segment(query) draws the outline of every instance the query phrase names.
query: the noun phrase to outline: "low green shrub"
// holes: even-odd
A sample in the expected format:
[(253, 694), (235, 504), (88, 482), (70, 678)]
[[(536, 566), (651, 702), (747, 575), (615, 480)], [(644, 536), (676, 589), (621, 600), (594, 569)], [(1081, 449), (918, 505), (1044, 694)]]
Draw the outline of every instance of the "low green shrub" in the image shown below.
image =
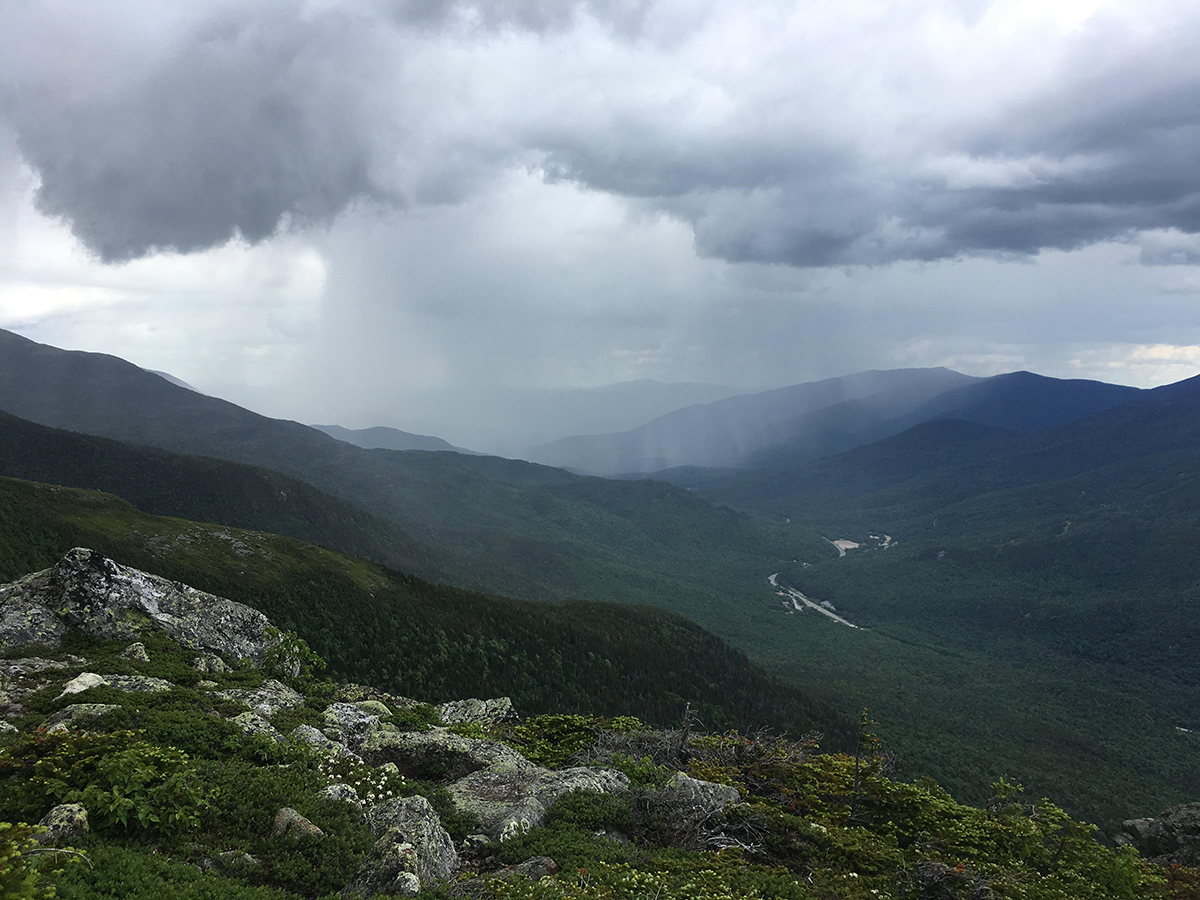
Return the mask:
[[(62, 870), (42, 868), (36, 865), (35, 852), (40, 849), (35, 836), (45, 829), (21, 823), (0, 822), (0, 897), (4, 900), (51, 900), (55, 895), (54, 887), (46, 879)], [(71, 858), (64, 855), (63, 860)]]
[(88, 865), (76, 865), (56, 877), (57, 900), (173, 900), (299, 900), (298, 894), (260, 886), (253, 886), (215, 873), (203, 873), (197, 866), (164, 856), (149, 848), (100, 843), (89, 849)]
[(630, 779), (631, 786), (638, 788), (662, 787), (677, 771), (669, 767), (655, 764), (652, 757), (646, 755), (635, 760), (630, 754), (615, 752), (601, 765), (620, 771)]
[(558, 800), (547, 813), (547, 825), (561, 824), (581, 830), (594, 832), (628, 828), (632, 818), (630, 800), (625, 796), (576, 790), (569, 793)]
[(389, 716), (381, 718), (381, 722), (392, 724), (404, 731), (427, 731), (433, 727), (439, 727), (443, 724), (435, 707), (430, 704), (419, 704), (415, 708), (399, 710)]
[(529, 760), (549, 768), (560, 768), (573, 758), (595, 745), (603, 720), (591, 716), (551, 714), (532, 717), (522, 724), (513, 728), (507, 740)]
[(178, 750), (151, 745), (135, 732), (123, 731), (106, 734), (65, 732), (54, 734), (37, 733), (24, 736), (0, 754), (0, 806), (18, 816), (35, 821), (57, 803), (80, 802), (87, 808), (92, 829), (100, 830), (114, 827), (156, 829), (166, 832), (186, 830), (198, 824), (200, 814), (207, 806), (207, 795), (188, 756)]

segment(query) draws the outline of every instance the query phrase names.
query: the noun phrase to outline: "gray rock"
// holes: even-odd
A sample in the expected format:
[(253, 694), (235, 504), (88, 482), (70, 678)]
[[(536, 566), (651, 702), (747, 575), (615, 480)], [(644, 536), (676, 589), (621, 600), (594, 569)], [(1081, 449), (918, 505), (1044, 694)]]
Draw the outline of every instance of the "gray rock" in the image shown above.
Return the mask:
[(121, 658), (133, 661), (144, 662), (149, 662), (150, 658), (145, 646), (142, 642), (133, 642), (117, 655)]
[(221, 674), (228, 673), (230, 668), (221, 657), (211, 653), (206, 653), (194, 659), (191, 663), (191, 668), (203, 674)]
[(80, 693), (93, 688), (109, 684), (105, 677), (95, 673), (84, 672), (67, 682), (60, 693), (55, 699), (60, 699), (71, 694)]
[(87, 660), (73, 655), (68, 655), (62, 660), (52, 660), (40, 658), (23, 658), (0, 660), (0, 673), (8, 678), (24, 678), (44, 672), (87, 665)]
[(283, 836), (294, 839), (311, 838), (324, 838), (324, 832), (310, 821), (292, 808), (284, 807), (279, 810), (274, 819), (271, 831), (271, 837)]
[(159, 693), (171, 690), (175, 686), (170, 682), (164, 679), (149, 676), (137, 675), (128, 676), (122, 675), (108, 675), (106, 679), (107, 684), (114, 688), (125, 691), (138, 692)]
[(291, 740), (305, 743), (321, 753), (337, 758), (347, 758), (353, 761), (362, 762), (361, 758), (342, 744), (332, 740), (313, 726), (305, 725), (298, 725), (290, 734)]
[(741, 802), (740, 794), (735, 787), (699, 780), (678, 771), (661, 789), (651, 793), (651, 802), (656, 805), (672, 807), (692, 820), (702, 820), (721, 815), (731, 806)]
[(374, 833), (380, 836), (343, 892), (347, 896), (372, 896), (377, 893), (411, 896), (432, 882), (450, 877), (458, 864), (457, 852), (449, 835), (441, 825), (436, 813), (425, 797), (415, 796), (391, 801), (374, 807), (368, 814), (368, 823)]
[(447, 781), (454, 780), (485, 768), (503, 771), (534, 771), (536, 767), (508, 745), (494, 741), (474, 739), (454, 734), (443, 728), (435, 728), (425, 732), (397, 732), (380, 731), (369, 733), (358, 752), (367, 763), (378, 766), (389, 762), (394, 763), (403, 774), (420, 778)]
[(368, 735), (383, 730), (378, 715), (363, 711), (356, 703), (337, 702), (329, 705), (323, 713), (323, 732), (329, 739), (344, 745), (353, 752), (359, 753)]
[(383, 703), (392, 710), (410, 710), (422, 705), (419, 701), (398, 695), (394, 695), (369, 686), (352, 683), (342, 683), (335, 686), (330, 699), (335, 702), (352, 704), (367, 700), (371, 700)]
[(261, 861), (250, 854), (243, 851), (230, 850), (217, 854), (215, 859), (216, 867), (222, 870), (235, 872), (253, 870), (261, 867)]
[(554, 860), (546, 856), (536, 856), (509, 868), (506, 872), (516, 875), (520, 875), (535, 881), (548, 876), (559, 873), (559, 867)]
[(348, 804), (361, 811), (363, 807), (363, 802), (353, 786), (343, 783), (336, 783), (327, 786), (317, 793), (322, 798)]
[(217, 682), (206, 680), (198, 681), (195, 686), (197, 690), (206, 691), (215, 691), (219, 686)]
[(1141, 855), (1154, 862), (1165, 865), (1174, 864), (1190, 867), (1200, 866), (1200, 803), (1189, 803), (1170, 808), (1157, 817), (1126, 820), (1123, 824), (1124, 833), (1117, 838), (1115, 842), (1134, 846)]
[(503, 724), (514, 723), (519, 720), (509, 697), (487, 700), (469, 699), (446, 702), (437, 707), (438, 715), (446, 725), (472, 723), (491, 728)]
[(376, 700), (365, 700), (359, 701), (354, 704), (364, 713), (382, 718), (392, 715), (393, 711), (383, 702)]
[(56, 732), (75, 727), (84, 726), (109, 713), (121, 709), (119, 705), (111, 704), (84, 703), (70, 705), (54, 713), (43, 722), (41, 727), (50, 732)]
[(74, 631), (109, 640), (136, 639), (144, 629), (159, 629), (187, 648), (225, 653), (234, 658), (260, 662), (269, 647), (265, 632), (269, 622), (262, 613), (240, 604), (119, 564), (93, 551), (77, 547), (52, 567), (0, 587), (0, 650), (9, 650), (35, 642), (56, 648), (67, 633)]
[(95, 687), (106, 686), (125, 691), (157, 693), (169, 691), (173, 686), (169, 681), (149, 676), (99, 675), (95, 673), (85, 672), (68, 682), (56, 699), (76, 693), (80, 693)]
[(85, 841), (90, 831), (87, 812), (83, 805), (76, 803), (56, 805), (38, 823), (49, 830), (37, 836), (37, 841), (44, 846), (61, 847), (77, 845)]
[(267, 679), (259, 688), (249, 689), (234, 689), (216, 693), (216, 696), (245, 704), (254, 712), (265, 718), (269, 718), (279, 711), (296, 707), (304, 703), (304, 696), (276, 679)]
[(529, 768), (508, 770), (493, 768), (479, 770), (450, 785), (448, 789), (458, 809), (473, 814), (479, 819), (482, 831), (494, 840), (505, 841), (544, 824), (548, 808), (559, 799), (575, 789), (597, 793), (618, 793), (628, 790), (630, 780), (621, 773), (611, 769), (580, 767), (554, 771), (529, 764)]
[(287, 740), (277, 729), (261, 716), (252, 711), (247, 711), (228, 720), (240, 728), (248, 735), (263, 735), (278, 743), (283, 743)]
[(14, 726), (7, 722), (0, 722), (0, 736), (5, 736), (15, 734), (17, 734), (19, 730)]

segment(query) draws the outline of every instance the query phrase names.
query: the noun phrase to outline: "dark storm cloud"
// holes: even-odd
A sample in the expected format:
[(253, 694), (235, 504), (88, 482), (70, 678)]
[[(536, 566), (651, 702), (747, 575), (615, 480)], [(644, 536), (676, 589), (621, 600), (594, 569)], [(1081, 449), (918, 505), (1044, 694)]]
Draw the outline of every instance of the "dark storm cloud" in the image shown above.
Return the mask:
[(234, 13), (214, 17), (171, 47), (167, 55), (135, 47), (115, 73), (100, 65), (94, 77), (55, 55), (66, 48), (46, 47), (50, 63), (5, 96), (21, 153), (42, 179), (36, 202), (44, 213), (68, 220), (77, 237), (107, 260), (125, 260), (159, 248), (191, 251), (222, 244), (237, 234), (254, 243), (272, 234), (286, 216), (299, 222), (329, 220), (356, 197), (381, 195), (371, 178), (369, 140), (364, 131), (352, 49), (359, 38), (352, 22), (335, 16), (306, 24), (274, 10), (248, 19)]
[[(1193, 52), (1200, 19), (1192, 12), (1173, 13), (1148, 40), (1101, 16), (1072, 37), (1057, 71), (1014, 98), (995, 101), (996, 85), (981, 85), (978, 110), (955, 96), (976, 86), (939, 77), (936, 62), (909, 62), (902, 31), (878, 45), (895, 57), (881, 62), (838, 45), (797, 47), (798, 69), (787, 71), (787, 53), (704, 71), (705, 47), (680, 64), (687, 78), (664, 77), (674, 53), (719, 3), (686, 13), (666, 2), (563, 3), (509, 0), (490, 4), (428, 0), (309, 6), (282, 2), (220, 6), (135, 41), (84, 34), (29, 5), (7, 13), (4, 112), (25, 160), (41, 179), (37, 203), (107, 260), (124, 260), (164, 248), (192, 251), (224, 243), (236, 234), (256, 243), (287, 224), (326, 223), (360, 200), (399, 205), (457, 202), (509, 167), (534, 167), (550, 181), (569, 181), (687, 221), (701, 254), (731, 260), (818, 266), (1068, 249), (1155, 229), (1200, 230), (1200, 67)], [(865, 105), (849, 103), (870, 82), (910, 84)], [(969, 26), (985, 14), (980, 3), (947, 4)], [(903, 26), (915, 9), (898, 5), (885, 24)], [(886, 128), (892, 99), (912, 108)], [(96, 55), (95, 66), (64, 57), (71, 52)], [(725, 39), (717, 27), (704, 40)], [(939, 111), (958, 102), (961, 114)]]

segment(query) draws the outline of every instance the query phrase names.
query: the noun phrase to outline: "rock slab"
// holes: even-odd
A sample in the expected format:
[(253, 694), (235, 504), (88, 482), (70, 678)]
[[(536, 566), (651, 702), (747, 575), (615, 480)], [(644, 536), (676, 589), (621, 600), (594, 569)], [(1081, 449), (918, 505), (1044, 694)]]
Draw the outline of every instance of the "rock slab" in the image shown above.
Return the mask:
[(234, 658), (261, 662), (268, 648), (267, 617), (252, 608), (125, 566), (85, 548), (75, 548), (50, 568), (0, 587), (0, 650), (12, 650), (31, 643), (57, 647), (66, 633), (77, 632), (108, 640), (134, 640), (146, 629), (159, 629), (184, 646), (200, 651), (222, 652)]
[(342, 892), (344, 896), (370, 897), (378, 893), (411, 896), (432, 882), (450, 878), (458, 864), (458, 857), (452, 840), (441, 824), (436, 812), (424, 797), (414, 796), (389, 801), (372, 807), (367, 814), (367, 824), (378, 838), (351, 881)]

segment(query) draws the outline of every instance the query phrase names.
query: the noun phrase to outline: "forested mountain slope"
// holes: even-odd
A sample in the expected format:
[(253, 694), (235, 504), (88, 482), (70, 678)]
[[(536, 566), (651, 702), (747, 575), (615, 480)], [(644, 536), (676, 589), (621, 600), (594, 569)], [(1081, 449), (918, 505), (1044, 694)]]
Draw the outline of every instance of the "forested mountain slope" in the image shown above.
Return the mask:
[(729, 598), (782, 559), (818, 559), (831, 553), (829, 546), (812, 532), (776, 528), (663, 483), (619, 482), (579, 478), (561, 470), (510, 460), (436, 452), (363, 450), (297, 423), (265, 418), (235, 405), (179, 388), (122, 360), (99, 354), (61, 351), (0, 331), (0, 408), (38, 423), (172, 450), (263, 466), (300, 479), (399, 525), (421, 542), (434, 545), (454, 559), (443, 569), (454, 582), (502, 593), (536, 599), (579, 598), (656, 603), (713, 625)]
[(847, 721), (826, 706), (768, 676), (745, 657), (698, 626), (674, 614), (646, 607), (593, 603), (546, 604), (498, 598), (429, 582), (288, 538), (178, 519), (149, 516), (110, 495), (4, 478), (0, 480), (0, 583), (48, 566), (73, 546), (88, 546), (122, 562), (253, 606), (284, 628), (294, 629), (328, 661), (332, 674), (430, 700), (509, 694), (526, 712), (592, 712), (605, 715), (632, 714), (663, 724), (676, 723), (689, 702), (710, 728), (771, 727), (796, 733), (825, 732), (835, 745), (849, 741)]

